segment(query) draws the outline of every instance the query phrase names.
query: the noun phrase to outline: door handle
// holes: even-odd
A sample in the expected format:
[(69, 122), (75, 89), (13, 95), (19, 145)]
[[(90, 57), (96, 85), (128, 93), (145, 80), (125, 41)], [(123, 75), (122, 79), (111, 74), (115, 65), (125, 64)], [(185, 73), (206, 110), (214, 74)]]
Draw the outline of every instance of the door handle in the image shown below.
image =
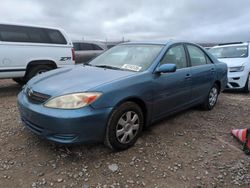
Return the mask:
[(185, 79), (190, 79), (191, 78), (191, 74), (186, 74)]
[(211, 68), (211, 72), (215, 72), (215, 68)]

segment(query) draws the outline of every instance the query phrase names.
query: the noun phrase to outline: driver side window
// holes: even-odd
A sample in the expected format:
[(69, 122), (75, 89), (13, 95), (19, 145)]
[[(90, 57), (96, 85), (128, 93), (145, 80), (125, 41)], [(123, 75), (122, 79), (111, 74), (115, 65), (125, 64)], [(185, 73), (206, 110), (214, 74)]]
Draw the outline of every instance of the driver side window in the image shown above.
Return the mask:
[(175, 46), (169, 49), (161, 61), (161, 65), (164, 64), (175, 64), (177, 68), (177, 69), (186, 68), (187, 66), (186, 56), (185, 51), (183, 45), (179, 45)]

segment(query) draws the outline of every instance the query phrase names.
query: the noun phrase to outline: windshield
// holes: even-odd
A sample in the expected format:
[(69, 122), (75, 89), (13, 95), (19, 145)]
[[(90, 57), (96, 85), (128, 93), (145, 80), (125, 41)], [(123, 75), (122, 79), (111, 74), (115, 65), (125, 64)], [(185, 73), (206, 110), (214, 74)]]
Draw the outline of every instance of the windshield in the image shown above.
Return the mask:
[(243, 58), (248, 57), (248, 46), (246, 45), (243, 45), (239, 46), (223, 47), (213, 48), (208, 51), (213, 54), (215, 57), (220, 58)]
[(128, 70), (137, 72), (146, 70), (153, 62), (163, 47), (163, 45), (135, 45), (130, 44), (126, 45), (122, 45), (114, 47), (109, 50), (96, 58), (89, 63), (89, 65), (110, 68), (114, 68)]

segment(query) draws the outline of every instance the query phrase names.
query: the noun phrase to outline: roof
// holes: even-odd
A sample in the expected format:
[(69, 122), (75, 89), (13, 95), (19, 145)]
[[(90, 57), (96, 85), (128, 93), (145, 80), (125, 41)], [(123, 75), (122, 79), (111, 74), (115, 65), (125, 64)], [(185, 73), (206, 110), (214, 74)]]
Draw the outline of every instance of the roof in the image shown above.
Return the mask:
[(191, 44), (199, 46), (199, 44), (187, 41), (175, 40), (165, 40), (161, 41), (139, 41), (129, 42), (123, 43), (120, 45), (125, 44), (143, 44), (141, 45), (145, 44), (160, 45), (169, 45), (177, 43), (184, 43)]
[(39, 28), (48, 29), (63, 30), (60, 28), (53, 27), (47, 26), (49, 27), (45, 26), (37, 25), (26, 24), (14, 23), (0, 22), (0, 25), (6, 25), (17, 26), (32, 27)]
[(173, 40), (168, 40), (164, 41), (140, 41), (126, 42), (121, 44), (150, 44), (161, 45), (165, 45), (171, 42), (173, 42)]
[(101, 44), (105, 44), (105, 42), (92, 40), (72, 40), (73, 43), (88, 43)]
[(211, 48), (219, 44), (217, 43), (198, 43), (199, 45), (206, 48), (207, 46), (207, 48)]

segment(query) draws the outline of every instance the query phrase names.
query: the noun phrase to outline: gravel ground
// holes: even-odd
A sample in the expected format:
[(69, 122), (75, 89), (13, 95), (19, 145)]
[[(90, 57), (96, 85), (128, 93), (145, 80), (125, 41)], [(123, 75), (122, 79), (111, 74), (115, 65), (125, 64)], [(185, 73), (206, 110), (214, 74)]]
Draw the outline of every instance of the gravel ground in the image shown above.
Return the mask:
[(241, 150), (241, 144), (230, 135), (231, 128), (242, 128), (249, 127), (250, 117), (250, 95), (238, 93), (225, 93), (221, 94), (216, 108), (209, 112), (199, 110), (195, 108), (178, 114), (155, 124), (145, 131), (134, 147), (126, 151), (114, 153), (102, 145), (86, 145), (67, 147), (58, 145), (39, 138), (21, 125), (16, 104), (16, 96), (21, 88), (10, 80), (0, 80), (0, 170), (0, 187), (70, 187), (84, 188), (91, 187), (193, 187), (250, 187), (250, 159)]

